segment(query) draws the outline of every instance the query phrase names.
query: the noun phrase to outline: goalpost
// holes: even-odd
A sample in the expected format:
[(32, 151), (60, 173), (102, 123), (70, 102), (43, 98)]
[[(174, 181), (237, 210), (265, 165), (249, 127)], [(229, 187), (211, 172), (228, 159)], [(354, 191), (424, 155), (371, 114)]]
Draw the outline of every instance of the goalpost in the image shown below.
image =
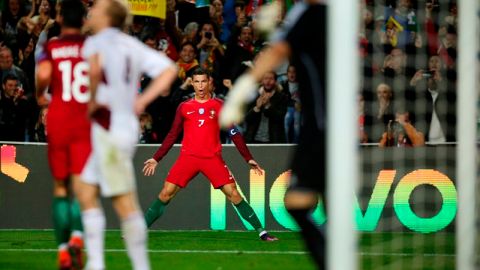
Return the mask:
[[(357, 185), (362, 182), (359, 167), (356, 114), (357, 106), (356, 98), (360, 87), (360, 75), (358, 49), (358, 32), (360, 21), (359, 0), (344, 0), (342, 1), (329, 1), (328, 40), (328, 134), (328, 177), (327, 181), (328, 213), (327, 253), (328, 269), (358, 269), (358, 248), (356, 227), (354, 223), (354, 196)], [(431, 157), (436, 165), (442, 167), (455, 157), (455, 182), (457, 187), (458, 207), (455, 226), (455, 269), (472, 270), (479, 267), (480, 258), (476, 240), (480, 239), (478, 227), (480, 223), (478, 212), (480, 208), (480, 185), (476, 184), (478, 180), (477, 137), (478, 98), (480, 86), (480, 0), (457, 0), (459, 19), (458, 26), (457, 91), (457, 134), (456, 155), (450, 155), (438, 145), (433, 144), (415, 152), (425, 154), (437, 151), (438, 156)], [(389, 265), (395, 269), (405, 269), (411, 262), (416, 267), (442, 267), (453, 255), (448, 252), (449, 241), (448, 232), (436, 235), (420, 234), (411, 234), (403, 228), (397, 229), (394, 222), (387, 229), (400, 232), (387, 243), (374, 243), (379, 250), (386, 250), (399, 257)], [(412, 65), (417, 70), (427, 65), (428, 56), (419, 54)], [(424, 19), (423, 9), (426, 1), (418, 1), (418, 12), (422, 24)], [(448, 0), (439, 0), (442, 16), (447, 13)], [(404, 154), (398, 154), (394, 164), (404, 166)], [(415, 198), (422, 197), (428, 202), (428, 189), (418, 193)], [(427, 157), (421, 156), (414, 164), (426, 164)], [(411, 254), (401, 253), (411, 245), (415, 250)], [(386, 260), (379, 255), (378, 259), (372, 262), (382, 264)], [(425, 107), (425, 103), (415, 102), (416, 109)], [(383, 157), (375, 157), (371, 162), (381, 162)], [(431, 206), (425, 204), (425, 209), (430, 211)], [(433, 246), (429, 247), (429, 239), (433, 240)], [(387, 216), (381, 218), (396, 220)], [(404, 79), (410, 82), (411, 76)], [(376, 5), (384, 2), (377, 0)]]
[(358, 0), (333, 0), (328, 2), (328, 35), (327, 116), (327, 152), (327, 176), (328, 223), (327, 230), (327, 269), (346, 269), (353, 270), (357, 269), (357, 247), (354, 220), (354, 192), (358, 177), (358, 165), (357, 150), (358, 146), (356, 125), (356, 100), (359, 83), (358, 36), (359, 17)]
[(475, 241), (477, 237), (476, 224), (478, 215), (476, 207), (478, 200), (476, 192), (477, 172), (477, 153), (478, 153), (476, 141), (477, 131), (477, 107), (479, 88), (480, 87), (479, 80), (480, 73), (479, 69), (480, 53), (479, 49), (480, 31), (480, 5), (478, 0), (459, 0), (459, 36), (458, 49), (459, 53), (458, 62), (458, 82), (457, 86), (458, 100), (457, 116), (457, 136), (458, 140), (457, 149), (456, 174), (457, 178), (458, 200), (458, 210), (456, 226), (456, 269), (467, 270), (471, 270), (475, 269), (475, 257), (478, 252), (475, 245)]

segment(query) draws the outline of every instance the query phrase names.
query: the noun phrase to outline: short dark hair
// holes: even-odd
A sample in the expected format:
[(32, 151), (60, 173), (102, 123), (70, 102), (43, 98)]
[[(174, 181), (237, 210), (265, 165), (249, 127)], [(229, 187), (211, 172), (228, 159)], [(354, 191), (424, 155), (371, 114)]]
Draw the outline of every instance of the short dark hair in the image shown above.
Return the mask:
[(56, 21), (54, 21), (54, 22), (50, 28), (48, 28), (47, 35), (47, 40), (49, 40), (54, 37), (56, 37), (60, 35), (61, 28), (60, 24)]
[(144, 44), (147, 40), (155, 40), (157, 43), (157, 39), (155, 33), (151, 32), (148, 32), (144, 34), (141, 40)]
[(86, 10), (84, 4), (79, 0), (64, 0), (60, 2), (60, 14), (63, 20), (62, 26), (76, 28), (80, 29), (83, 25), (84, 20), (86, 15)]
[(144, 16), (134, 15), (136, 16), (132, 16), (132, 23), (135, 24), (145, 24), (145, 18)]
[(179, 52), (186, 46), (191, 46), (194, 50), (195, 54), (199, 55), (198, 54), (197, 49), (194, 43), (190, 41), (186, 41), (180, 45), (180, 49)]
[(2, 83), (4, 84), (9, 80), (13, 80), (18, 81), (18, 80), (17, 76), (13, 75), (15, 74), (9, 73), (3, 78)]
[(209, 78), (210, 77), (210, 73), (206, 70), (200, 67), (196, 67), (192, 73), (192, 79), (193, 77), (193, 76), (198, 75), (205, 75)]
[(199, 30), (197, 34), (200, 35), (201, 29), (206, 25), (211, 25), (213, 29), (213, 34), (217, 37), (219, 32), (217, 26), (213, 21), (209, 20), (208, 20), (204, 22), (199, 26)]
[(244, 1), (242, 0), (237, 0), (236, 2), (235, 0), (234, 7), (240, 7), (241, 9), (245, 8), (246, 5)]
[(275, 82), (276, 80), (277, 82), (278, 77), (277, 73), (274, 71), (269, 71), (267, 72), (263, 75), (269, 74), (273, 74)]

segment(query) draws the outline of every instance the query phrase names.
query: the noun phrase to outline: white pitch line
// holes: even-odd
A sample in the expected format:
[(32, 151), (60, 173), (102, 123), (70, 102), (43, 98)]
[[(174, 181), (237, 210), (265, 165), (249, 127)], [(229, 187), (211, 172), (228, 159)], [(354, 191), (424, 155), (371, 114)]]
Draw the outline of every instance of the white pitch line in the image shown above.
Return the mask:
[[(172, 232), (173, 233), (196, 232), (205, 233), (203, 232), (218, 233), (228, 233), (232, 232), (237, 233), (244, 233), (251, 234), (256, 232), (253, 230), (249, 231), (243, 230), (213, 230), (209, 229), (199, 230), (187, 230), (189, 229), (181, 230), (177, 230), (155, 229), (149, 229), (148, 233), (168, 233)], [(55, 230), (53, 229), (0, 229), (0, 232), (30, 232), (52, 232)], [(270, 230), (267, 232), (284, 233), (298, 233), (294, 231), (279, 230)], [(119, 229), (107, 229), (106, 232), (120, 232), (123, 230)]]
[[(253, 251), (249, 250), (245, 251), (239, 250), (148, 250), (149, 253), (207, 253), (230, 254), (261, 254), (284, 255), (298, 255), (309, 254), (305, 251)], [(383, 256), (406, 257), (416, 256), (435, 257), (455, 257), (455, 254), (448, 254), (422, 253), (424, 254), (416, 253), (391, 253), (369, 252), (362, 252), (358, 254), (361, 256)], [(59, 251), (56, 249), (0, 249), (0, 252), (37, 252), (42, 253), (55, 252)], [(123, 253), (127, 251), (124, 249), (106, 249), (105, 252), (110, 253)]]
[[(235, 250), (148, 250), (149, 253), (212, 253), (235, 254), (260, 254), (291, 255), (295, 255), (308, 254), (304, 251), (253, 251), (247, 250), (249, 251)], [(37, 252), (42, 253), (55, 252), (59, 251), (56, 249), (0, 249), (0, 252)], [(105, 252), (110, 253), (121, 253), (126, 252), (126, 249), (106, 249)]]
[(385, 256), (404, 257), (422, 256), (427, 257), (455, 257), (455, 254), (435, 253), (391, 253), (371, 252), (360, 252), (359, 255), (364, 256)]

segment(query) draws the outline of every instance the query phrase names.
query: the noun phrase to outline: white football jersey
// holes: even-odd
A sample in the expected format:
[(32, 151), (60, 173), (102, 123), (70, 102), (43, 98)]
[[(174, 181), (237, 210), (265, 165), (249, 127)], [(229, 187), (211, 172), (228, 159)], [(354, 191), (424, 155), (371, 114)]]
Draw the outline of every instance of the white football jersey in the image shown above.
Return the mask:
[(145, 74), (153, 78), (157, 76), (166, 69), (175, 65), (164, 53), (149, 48), (138, 40), (114, 28), (108, 28), (93, 36), (87, 39), (83, 48), (83, 56), (87, 59), (91, 56), (97, 54), (99, 55), (104, 77), (98, 86), (96, 96), (96, 102), (109, 107), (113, 114), (134, 113), (134, 102), (140, 88), (140, 80), (142, 75)]

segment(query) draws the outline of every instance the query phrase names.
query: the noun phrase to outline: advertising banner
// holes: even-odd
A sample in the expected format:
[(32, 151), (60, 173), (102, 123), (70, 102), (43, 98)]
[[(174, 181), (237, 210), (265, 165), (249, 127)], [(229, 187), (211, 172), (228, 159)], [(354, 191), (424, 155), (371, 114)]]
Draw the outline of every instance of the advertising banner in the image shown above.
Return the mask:
[(144, 16), (155, 17), (163, 19), (167, 18), (166, 17), (166, 0), (128, 0), (128, 5), (130, 9), (131, 14), (135, 15)]
[[(367, 232), (384, 231), (411, 231), (421, 233), (428, 233), (453, 229), (457, 208), (457, 195), (454, 176), (455, 170), (455, 146), (432, 147), (403, 149), (399, 148), (380, 149), (375, 147), (364, 147), (360, 149), (362, 157), (361, 178), (356, 194), (351, 194), (356, 197), (355, 214), (358, 230)], [(52, 227), (51, 220), (52, 180), (49, 170), (45, 145), (2, 145), (0, 185), (0, 229), (23, 228), (40, 229)], [(261, 222), (270, 230), (297, 230), (298, 228), (285, 209), (283, 201), (283, 197), (290, 179), (289, 158), (295, 146), (251, 146), (250, 148), (257, 162), (264, 168), (265, 174), (261, 177), (249, 171), (249, 167), (242, 158), (233, 145), (226, 145), (223, 151), (225, 160), (236, 179), (240, 190), (257, 214)], [(177, 230), (247, 230), (252, 229), (236, 212), (221, 191), (213, 189), (208, 181), (203, 175), (198, 175), (186, 188), (182, 189), (167, 207), (164, 215), (154, 224), (152, 229)], [(175, 146), (157, 167), (155, 176), (147, 177), (142, 175), (143, 162), (152, 156), (158, 146), (139, 145), (134, 161), (139, 199), (144, 211), (157, 196), (162, 187), (167, 174), (179, 154), (179, 146)], [(118, 228), (118, 222), (108, 200), (104, 200), (109, 228)], [(325, 223), (326, 218), (322, 197), (313, 216), (319, 224)], [(440, 162), (436, 157), (440, 154), (446, 158)]]

